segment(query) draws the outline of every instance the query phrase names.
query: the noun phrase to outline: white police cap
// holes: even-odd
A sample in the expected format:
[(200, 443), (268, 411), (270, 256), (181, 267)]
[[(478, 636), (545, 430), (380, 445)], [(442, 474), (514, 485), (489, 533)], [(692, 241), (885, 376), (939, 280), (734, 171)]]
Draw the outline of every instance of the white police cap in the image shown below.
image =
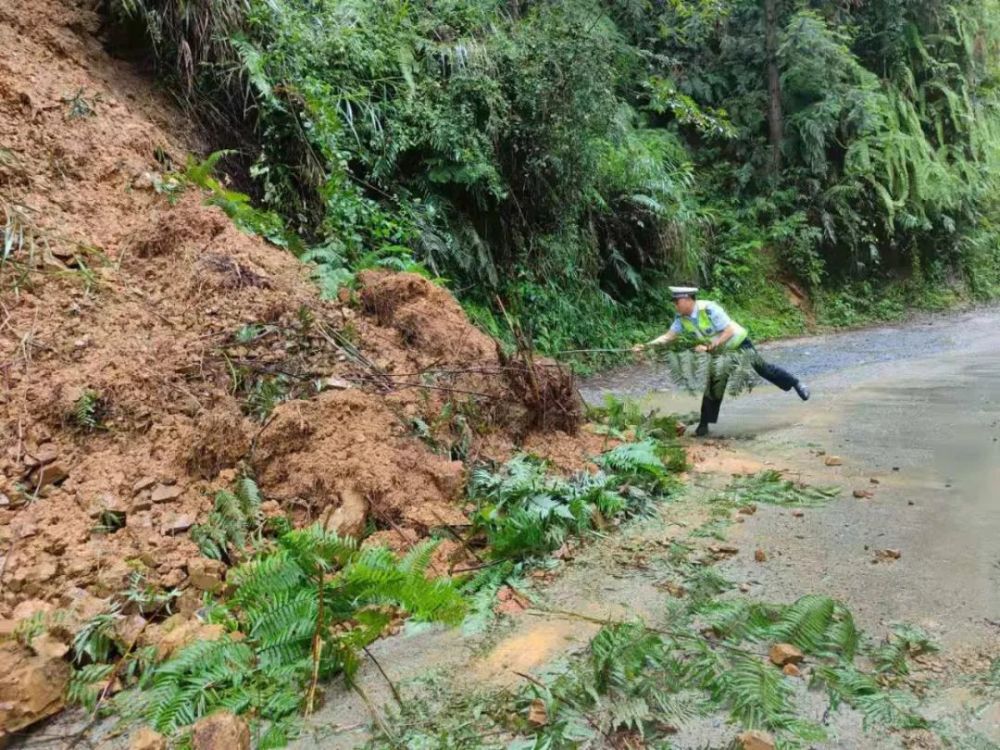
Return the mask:
[(669, 286), (669, 291), (674, 299), (685, 297), (690, 297), (696, 295), (699, 290), (697, 287)]

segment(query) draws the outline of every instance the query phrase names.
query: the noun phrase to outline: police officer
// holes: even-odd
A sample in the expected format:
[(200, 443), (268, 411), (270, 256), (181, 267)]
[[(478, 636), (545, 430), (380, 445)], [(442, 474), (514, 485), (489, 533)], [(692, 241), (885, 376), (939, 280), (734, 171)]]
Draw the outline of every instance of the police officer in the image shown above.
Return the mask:
[[(717, 302), (697, 299), (698, 288), (692, 287), (669, 287), (676, 311), (676, 315), (668, 331), (661, 336), (647, 343), (634, 345), (633, 351), (639, 353), (649, 347), (668, 344), (681, 337), (695, 342), (694, 350), (698, 352), (709, 352), (746, 350), (757, 353), (744, 328), (730, 318)], [(755, 371), (762, 377), (785, 391), (794, 390), (804, 402), (810, 398), (809, 388), (796, 377), (782, 368), (765, 361), (757, 354), (752, 360)], [(710, 382), (703, 396), (699, 423), (695, 433), (698, 437), (708, 435), (708, 425), (717, 422), (726, 383), (721, 383), (721, 392), (716, 393)]]

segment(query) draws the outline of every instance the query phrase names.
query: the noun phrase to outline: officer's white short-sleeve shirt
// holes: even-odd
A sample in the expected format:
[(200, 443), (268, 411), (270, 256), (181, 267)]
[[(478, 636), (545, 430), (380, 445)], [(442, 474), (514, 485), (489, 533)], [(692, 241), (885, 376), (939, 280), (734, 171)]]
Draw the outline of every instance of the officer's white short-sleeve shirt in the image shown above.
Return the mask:
[[(725, 311), (718, 303), (711, 301), (706, 301), (702, 303), (705, 308), (712, 325), (712, 333), (716, 334), (720, 333), (730, 325), (731, 319)], [(682, 316), (676, 315), (669, 330), (677, 335), (681, 334), (683, 330), (681, 320)], [(692, 315), (687, 316), (697, 327), (697, 323), (699, 311), (696, 307)]]

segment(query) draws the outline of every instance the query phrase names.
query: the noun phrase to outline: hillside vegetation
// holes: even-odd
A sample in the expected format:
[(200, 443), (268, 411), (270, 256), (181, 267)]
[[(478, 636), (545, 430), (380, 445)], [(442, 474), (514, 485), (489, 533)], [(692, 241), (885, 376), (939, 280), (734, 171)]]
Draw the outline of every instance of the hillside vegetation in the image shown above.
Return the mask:
[(899, 314), (910, 304), (945, 304), (951, 295), (990, 298), (1000, 285), (997, 190), (1000, 131), (997, 84), (1000, 11), (995, 0), (875, 0), (871, 2), (568, 0), (412, 0), (224, 0), (195, 4), (172, 0), (109, 0), (119, 51), (150, 57), (188, 106), (215, 133), (215, 147), (233, 149), (222, 165), (269, 212), (268, 227), (282, 226), (304, 239), (298, 251), (319, 265), (316, 273), (331, 293), (362, 267), (424, 268), (447, 279), (476, 319), (496, 332), (497, 301), (523, 319), (541, 350), (626, 344), (630, 337), (663, 325), (667, 280), (697, 281), (740, 312), (758, 337), (800, 329), (806, 318), (775, 281), (783, 280), (813, 300), (821, 322), (847, 324)]

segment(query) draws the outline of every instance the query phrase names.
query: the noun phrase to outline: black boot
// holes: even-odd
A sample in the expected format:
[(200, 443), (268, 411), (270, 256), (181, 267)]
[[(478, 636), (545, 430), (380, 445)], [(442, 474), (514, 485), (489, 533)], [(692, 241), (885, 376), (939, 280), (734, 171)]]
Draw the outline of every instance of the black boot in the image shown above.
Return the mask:
[(700, 437), (704, 437), (708, 435), (709, 431), (708, 425), (704, 423), (700, 423), (697, 427), (695, 432), (695, 436)]
[(808, 401), (810, 397), (810, 390), (808, 386), (800, 381), (797, 381), (794, 386), (793, 386), (796, 392), (803, 401)]

